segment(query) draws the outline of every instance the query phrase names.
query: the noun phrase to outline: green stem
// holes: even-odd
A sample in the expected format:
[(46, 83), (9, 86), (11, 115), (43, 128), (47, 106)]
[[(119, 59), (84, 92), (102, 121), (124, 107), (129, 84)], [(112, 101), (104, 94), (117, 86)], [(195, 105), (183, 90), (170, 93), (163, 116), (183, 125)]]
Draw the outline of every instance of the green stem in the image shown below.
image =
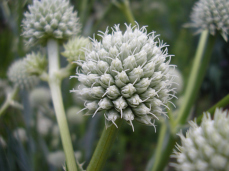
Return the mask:
[(87, 171), (101, 171), (103, 167), (104, 166), (110, 150), (113, 144), (118, 131), (120, 128), (122, 121), (122, 119), (118, 119), (116, 122), (116, 123), (119, 128), (116, 128), (115, 125), (113, 125), (106, 129), (105, 127), (102, 133), (101, 137), (93, 154), (92, 158), (87, 168)]
[(166, 163), (167, 163), (169, 159), (168, 155), (169, 157), (171, 153), (175, 143), (175, 135), (172, 134), (170, 128), (165, 123), (163, 123), (160, 129), (159, 138), (156, 149), (154, 157), (149, 162), (146, 170), (148, 171), (153, 170), (151, 171), (156, 171), (163, 170), (163, 167), (164, 169)]
[(64, 109), (61, 91), (61, 82), (59, 77), (56, 76), (59, 74), (57, 74), (60, 69), (59, 64), (59, 59), (58, 44), (56, 40), (50, 39), (47, 44), (48, 57), (49, 61), (49, 84), (51, 92), (54, 107), (58, 124), (60, 131), (61, 138), (66, 159), (67, 167), (69, 171), (77, 171), (76, 163), (74, 155), (74, 152), (70, 136), (70, 134), (66, 117)]
[(136, 25), (134, 17), (130, 8), (130, 5), (129, 0), (123, 0), (125, 1), (121, 4), (117, 3), (119, 2), (114, 2), (114, 3), (124, 14), (128, 22), (132, 24), (133, 26)]
[[(208, 110), (206, 111), (209, 112), (212, 116), (214, 112), (217, 107), (218, 107), (218, 108), (227, 106), (229, 103), (229, 94), (226, 96), (216, 104), (213, 106)], [(197, 123), (200, 124), (201, 120), (202, 120), (203, 114), (201, 115), (197, 118)]]
[(16, 85), (13, 90), (14, 91), (8, 94), (7, 95), (6, 99), (3, 105), (1, 106), (0, 111), (0, 117), (4, 114), (5, 110), (12, 104), (14, 99), (18, 93), (19, 89), (18, 85), (17, 87)]
[(207, 69), (202, 66), (202, 62), (204, 62), (203, 56), (204, 58), (204, 52), (206, 48), (206, 46), (208, 39), (209, 32), (206, 30), (201, 33), (201, 35), (200, 40), (198, 46), (195, 56), (193, 66), (192, 64), (191, 74), (188, 81), (187, 87), (185, 92), (184, 101), (179, 111), (176, 123), (177, 126), (181, 124), (181, 125), (185, 123), (187, 118), (188, 117), (190, 112), (189, 112), (197, 95), (197, 93), (201, 84), (199, 83), (198, 82), (201, 75), (199, 74), (203, 69), (204, 71)]
[[(175, 143), (175, 134), (180, 125), (184, 124), (190, 112), (189, 112), (195, 99), (203, 78), (209, 62), (214, 43), (216, 38), (212, 36), (210, 36), (208, 41), (208, 31), (203, 31), (201, 35), (197, 50), (192, 68), (191, 73), (191, 75), (188, 82), (185, 94), (185, 99), (178, 114), (178, 118), (176, 118), (174, 125), (166, 126), (168, 131), (164, 131), (160, 133), (159, 137), (160, 143), (162, 142), (166, 142), (164, 146), (163, 144), (164, 149), (163, 150), (162, 146), (157, 147), (155, 155), (156, 154), (164, 154), (158, 156), (154, 155), (156, 163), (150, 163), (151, 169), (153, 171), (163, 170), (167, 163)], [(205, 49), (209, 50), (207, 51), (204, 56), (204, 53)]]
[(110, 11), (111, 8), (113, 4), (111, 3), (109, 3), (109, 4), (104, 11), (101, 17), (97, 20), (95, 24), (94, 25), (92, 34), (93, 33), (94, 33), (98, 31), (98, 28), (102, 22), (103, 21), (104, 21), (105, 16), (107, 16), (109, 11)]
[(87, 16), (85, 15), (87, 15), (87, 11), (88, 9), (87, 8), (88, 0), (84, 0), (80, 3), (83, 3), (81, 4), (81, 8), (80, 12), (81, 10), (80, 15), (80, 20), (83, 26), (83, 29), (85, 25), (85, 21)]

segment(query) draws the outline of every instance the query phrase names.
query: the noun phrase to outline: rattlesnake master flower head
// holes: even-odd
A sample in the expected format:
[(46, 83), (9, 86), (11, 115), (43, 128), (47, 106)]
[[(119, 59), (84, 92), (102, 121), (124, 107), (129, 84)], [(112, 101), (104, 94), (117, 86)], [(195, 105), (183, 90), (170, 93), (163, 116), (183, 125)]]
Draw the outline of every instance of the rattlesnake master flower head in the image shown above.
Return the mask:
[(77, 72), (77, 76), (71, 76), (77, 78), (85, 86), (80, 86), (78, 90), (72, 90), (72, 92), (77, 92), (85, 101), (85, 110), (87, 109), (89, 114), (93, 114), (93, 118), (99, 111), (104, 111), (106, 126), (115, 125), (115, 120), (119, 118), (124, 120), (133, 127), (132, 121), (135, 120), (146, 125), (154, 126), (154, 120), (158, 119), (158, 115), (165, 114), (162, 109), (168, 106), (165, 105), (174, 97), (174, 90), (170, 88), (172, 83), (172, 76), (169, 72), (169, 65), (171, 57), (167, 52), (166, 44), (163, 44), (155, 33), (156, 32), (147, 33), (146, 27), (139, 28), (139, 26), (131, 27), (131, 25), (126, 25), (126, 31), (122, 32), (119, 28), (119, 25), (115, 25), (111, 34), (108, 33), (108, 29), (100, 34), (103, 40), (99, 41), (93, 39), (92, 48), (86, 51), (85, 60), (76, 62), (81, 66), (81, 71)]
[(26, 69), (24, 60), (17, 60), (19, 61), (15, 61), (9, 68), (7, 73), (8, 77), (8, 78), (14, 85), (18, 86), (22, 89), (30, 89), (36, 85), (39, 81), (39, 78), (35, 76), (31, 76), (30, 74), (26, 72)]
[(85, 60), (85, 53), (84, 48), (90, 49), (91, 47), (91, 42), (88, 38), (80, 37), (77, 36), (69, 40), (64, 46), (65, 51), (61, 53), (64, 57), (66, 57), (69, 62), (71, 62), (79, 60)]
[(229, 1), (227, 0), (199, 0), (194, 6), (192, 11), (191, 16), (192, 23), (188, 24), (187, 25), (187, 26), (197, 28), (197, 33), (198, 33), (206, 29), (213, 35), (215, 35), (216, 31), (219, 31), (225, 40), (229, 39), (227, 38), (229, 26)]
[(214, 116), (214, 120), (212, 120), (209, 113), (205, 113), (202, 122), (199, 127), (195, 122), (190, 122), (191, 127), (186, 134), (186, 138), (182, 133), (178, 134), (181, 139), (181, 146), (177, 144), (177, 148), (173, 157), (177, 158), (177, 164), (173, 163), (177, 171), (210, 171), (208, 170), (215, 171), (229, 171), (229, 119), (228, 112), (221, 109), (216, 109)]
[(32, 52), (32, 53), (26, 55), (26, 57), (24, 59), (26, 71), (27, 72), (32, 75), (36, 75), (38, 76), (42, 74), (42, 73), (46, 71), (47, 65), (48, 64), (47, 60), (43, 54), (42, 56), (40, 52), (36, 53)]
[(45, 45), (48, 39), (52, 38), (62, 42), (70, 38), (75, 35), (79, 32), (80, 28), (77, 16), (77, 13), (73, 11), (73, 7), (69, 5), (69, 0), (34, 0), (32, 5), (28, 6), (29, 11), (24, 14), (25, 18), (22, 22), (23, 30), (23, 35), (26, 41), (26, 44), (30, 46), (39, 43)]

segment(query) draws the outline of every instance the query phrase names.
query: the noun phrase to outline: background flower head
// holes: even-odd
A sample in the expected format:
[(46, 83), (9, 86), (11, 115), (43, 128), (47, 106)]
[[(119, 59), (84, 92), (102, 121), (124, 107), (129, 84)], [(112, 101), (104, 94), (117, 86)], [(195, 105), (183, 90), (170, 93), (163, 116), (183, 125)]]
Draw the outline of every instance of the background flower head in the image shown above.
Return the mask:
[(177, 150), (175, 150), (173, 157), (177, 158), (177, 163), (173, 163), (177, 171), (191, 171), (195, 170), (200, 171), (207, 171), (211, 170), (214, 171), (225, 170), (229, 170), (229, 145), (228, 147), (229, 141), (229, 119), (228, 112), (221, 109), (216, 109), (214, 116), (214, 120), (211, 119), (210, 113), (205, 113), (202, 122), (199, 127), (195, 122), (191, 121), (190, 123), (191, 127), (187, 132), (185, 137), (182, 133), (178, 134), (181, 139), (181, 145), (177, 145)]
[(80, 29), (79, 21), (78, 23), (77, 13), (73, 11), (73, 6), (70, 5), (68, 0), (34, 0), (32, 5), (28, 6), (29, 11), (24, 14), (25, 17), (22, 22), (23, 30), (23, 35), (26, 41), (26, 44), (31, 46), (38, 43), (42, 44), (46, 43), (48, 39), (52, 38), (62, 42), (77, 34)]
[(225, 40), (227, 41), (227, 38), (229, 26), (229, 2), (226, 0), (198, 0), (200, 1), (196, 2), (194, 6), (192, 11), (191, 16), (192, 23), (187, 25), (191, 27), (197, 28), (197, 33), (198, 33), (206, 29), (209, 30), (212, 35), (215, 35), (216, 31), (219, 31)]

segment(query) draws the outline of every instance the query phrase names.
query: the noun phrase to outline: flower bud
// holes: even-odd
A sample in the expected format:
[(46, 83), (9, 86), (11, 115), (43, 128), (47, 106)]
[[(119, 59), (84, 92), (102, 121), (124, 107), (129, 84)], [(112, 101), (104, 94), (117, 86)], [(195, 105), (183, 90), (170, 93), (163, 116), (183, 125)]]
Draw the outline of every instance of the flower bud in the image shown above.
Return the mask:
[(80, 37), (76, 36), (68, 41), (64, 46), (65, 51), (61, 53), (64, 57), (66, 57), (69, 62), (73, 62), (79, 60), (85, 60), (85, 55), (84, 48), (91, 48), (91, 43), (88, 38)]
[(36, 53), (32, 52), (31, 54), (27, 54), (25, 58), (24, 59), (26, 69), (26, 73), (27, 72), (32, 75), (38, 75), (38, 76), (42, 74), (42, 73), (46, 71), (48, 62), (47, 61), (44, 55), (43, 57), (40, 53)]

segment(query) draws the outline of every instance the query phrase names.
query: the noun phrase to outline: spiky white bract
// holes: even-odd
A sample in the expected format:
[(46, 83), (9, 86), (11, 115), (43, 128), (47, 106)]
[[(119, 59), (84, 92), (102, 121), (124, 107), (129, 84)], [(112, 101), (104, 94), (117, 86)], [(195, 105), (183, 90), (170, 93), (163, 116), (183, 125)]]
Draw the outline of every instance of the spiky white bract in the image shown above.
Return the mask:
[(202, 122), (199, 127), (195, 122), (191, 121), (190, 124), (191, 126), (187, 132), (186, 137), (181, 133), (177, 134), (181, 137), (181, 144), (176, 146), (177, 150), (174, 151), (173, 157), (177, 158), (177, 163), (171, 163), (179, 171), (211, 171), (229, 171), (229, 117), (228, 112), (221, 109), (215, 109), (214, 120), (211, 119), (210, 113), (205, 113)]
[(36, 85), (39, 81), (39, 78), (35, 76), (31, 76), (31, 75), (27, 73), (24, 60), (23, 59), (21, 60), (15, 61), (9, 68), (7, 74), (10, 81), (14, 83), (14, 85), (18, 86), (22, 89), (30, 89)]
[(139, 26), (131, 27), (131, 25), (126, 25), (126, 31), (122, 32), (119, 27), (119, 25), (115, 25), (112, 29), (112, 33), (110, 35), (108, 28), (104, 33), (98, 34), (102, 37), (102, 41), (92, 40), (92, 48), (86, 51), (85, 61), (77, 61), (83, 70), (78, 72), (76, 77), (84, 86), (80, 86), (79, 90), (72, 90), (72, 92), (77, 92), (85, 101), (85, 109), (94, 116), (100, 111), (105, 111), (104, 117), (105, 115), (106, 126), (113, 124), (116, 126), (115, 121), (120, 118), (123, 119), (134, 128), (132, 121), (135, 120), (146, 125), (155, 126), (151, 119), (158, 119), (158, 115), (166, 114), (163, 109), (169, 101), (173, 98), (175, 91), (170, 88), (172, 83), (172, 77), (169, 72), (171, 55), (168, 55), (166, 44), (163, 44), (155, 33), (156, 32), (147, 33), (146, 27), (139, 28)]
[(73, 11), (73, 6), (69, 5), (69, 0), (34, 0), (32, 5), (28, 6), (29, 11), (24, 14), (25, 17), (22, 22), (23, 30), (23, 35), (26, 41), (27, 45), (31, 46), (38, 43), (44, 45), (45, 45), (48, 39), (55, 39), (62, 42), (70, 38), (78, 33), (80, 29), (80, 27), (77, 16), (77, 13)]
[(206, 29), (213, 35), (215, 35), (216, 31), (218, 30), (226, 41), (227, 41), (227, 37), (229, 28), (229, 1), (227, 0), (198, 0), (200, 1), (196, 2), (194, 6), (192, 11), (191, 16), (192, 23), (191, 23), (186, 26), (197, 28), (197, 33), (199, 33)]
[(89, 39), (90, 38), (80, 37), (76, 36), (68, 41), (64, 46), (65, 51), (61, 53), (64, 57), (66, 57), (69, 62), (72, 62), (78, 60), (85, 60), (85, 55), (84, 48), (89, 48), (91, 47), (91, 43)]

